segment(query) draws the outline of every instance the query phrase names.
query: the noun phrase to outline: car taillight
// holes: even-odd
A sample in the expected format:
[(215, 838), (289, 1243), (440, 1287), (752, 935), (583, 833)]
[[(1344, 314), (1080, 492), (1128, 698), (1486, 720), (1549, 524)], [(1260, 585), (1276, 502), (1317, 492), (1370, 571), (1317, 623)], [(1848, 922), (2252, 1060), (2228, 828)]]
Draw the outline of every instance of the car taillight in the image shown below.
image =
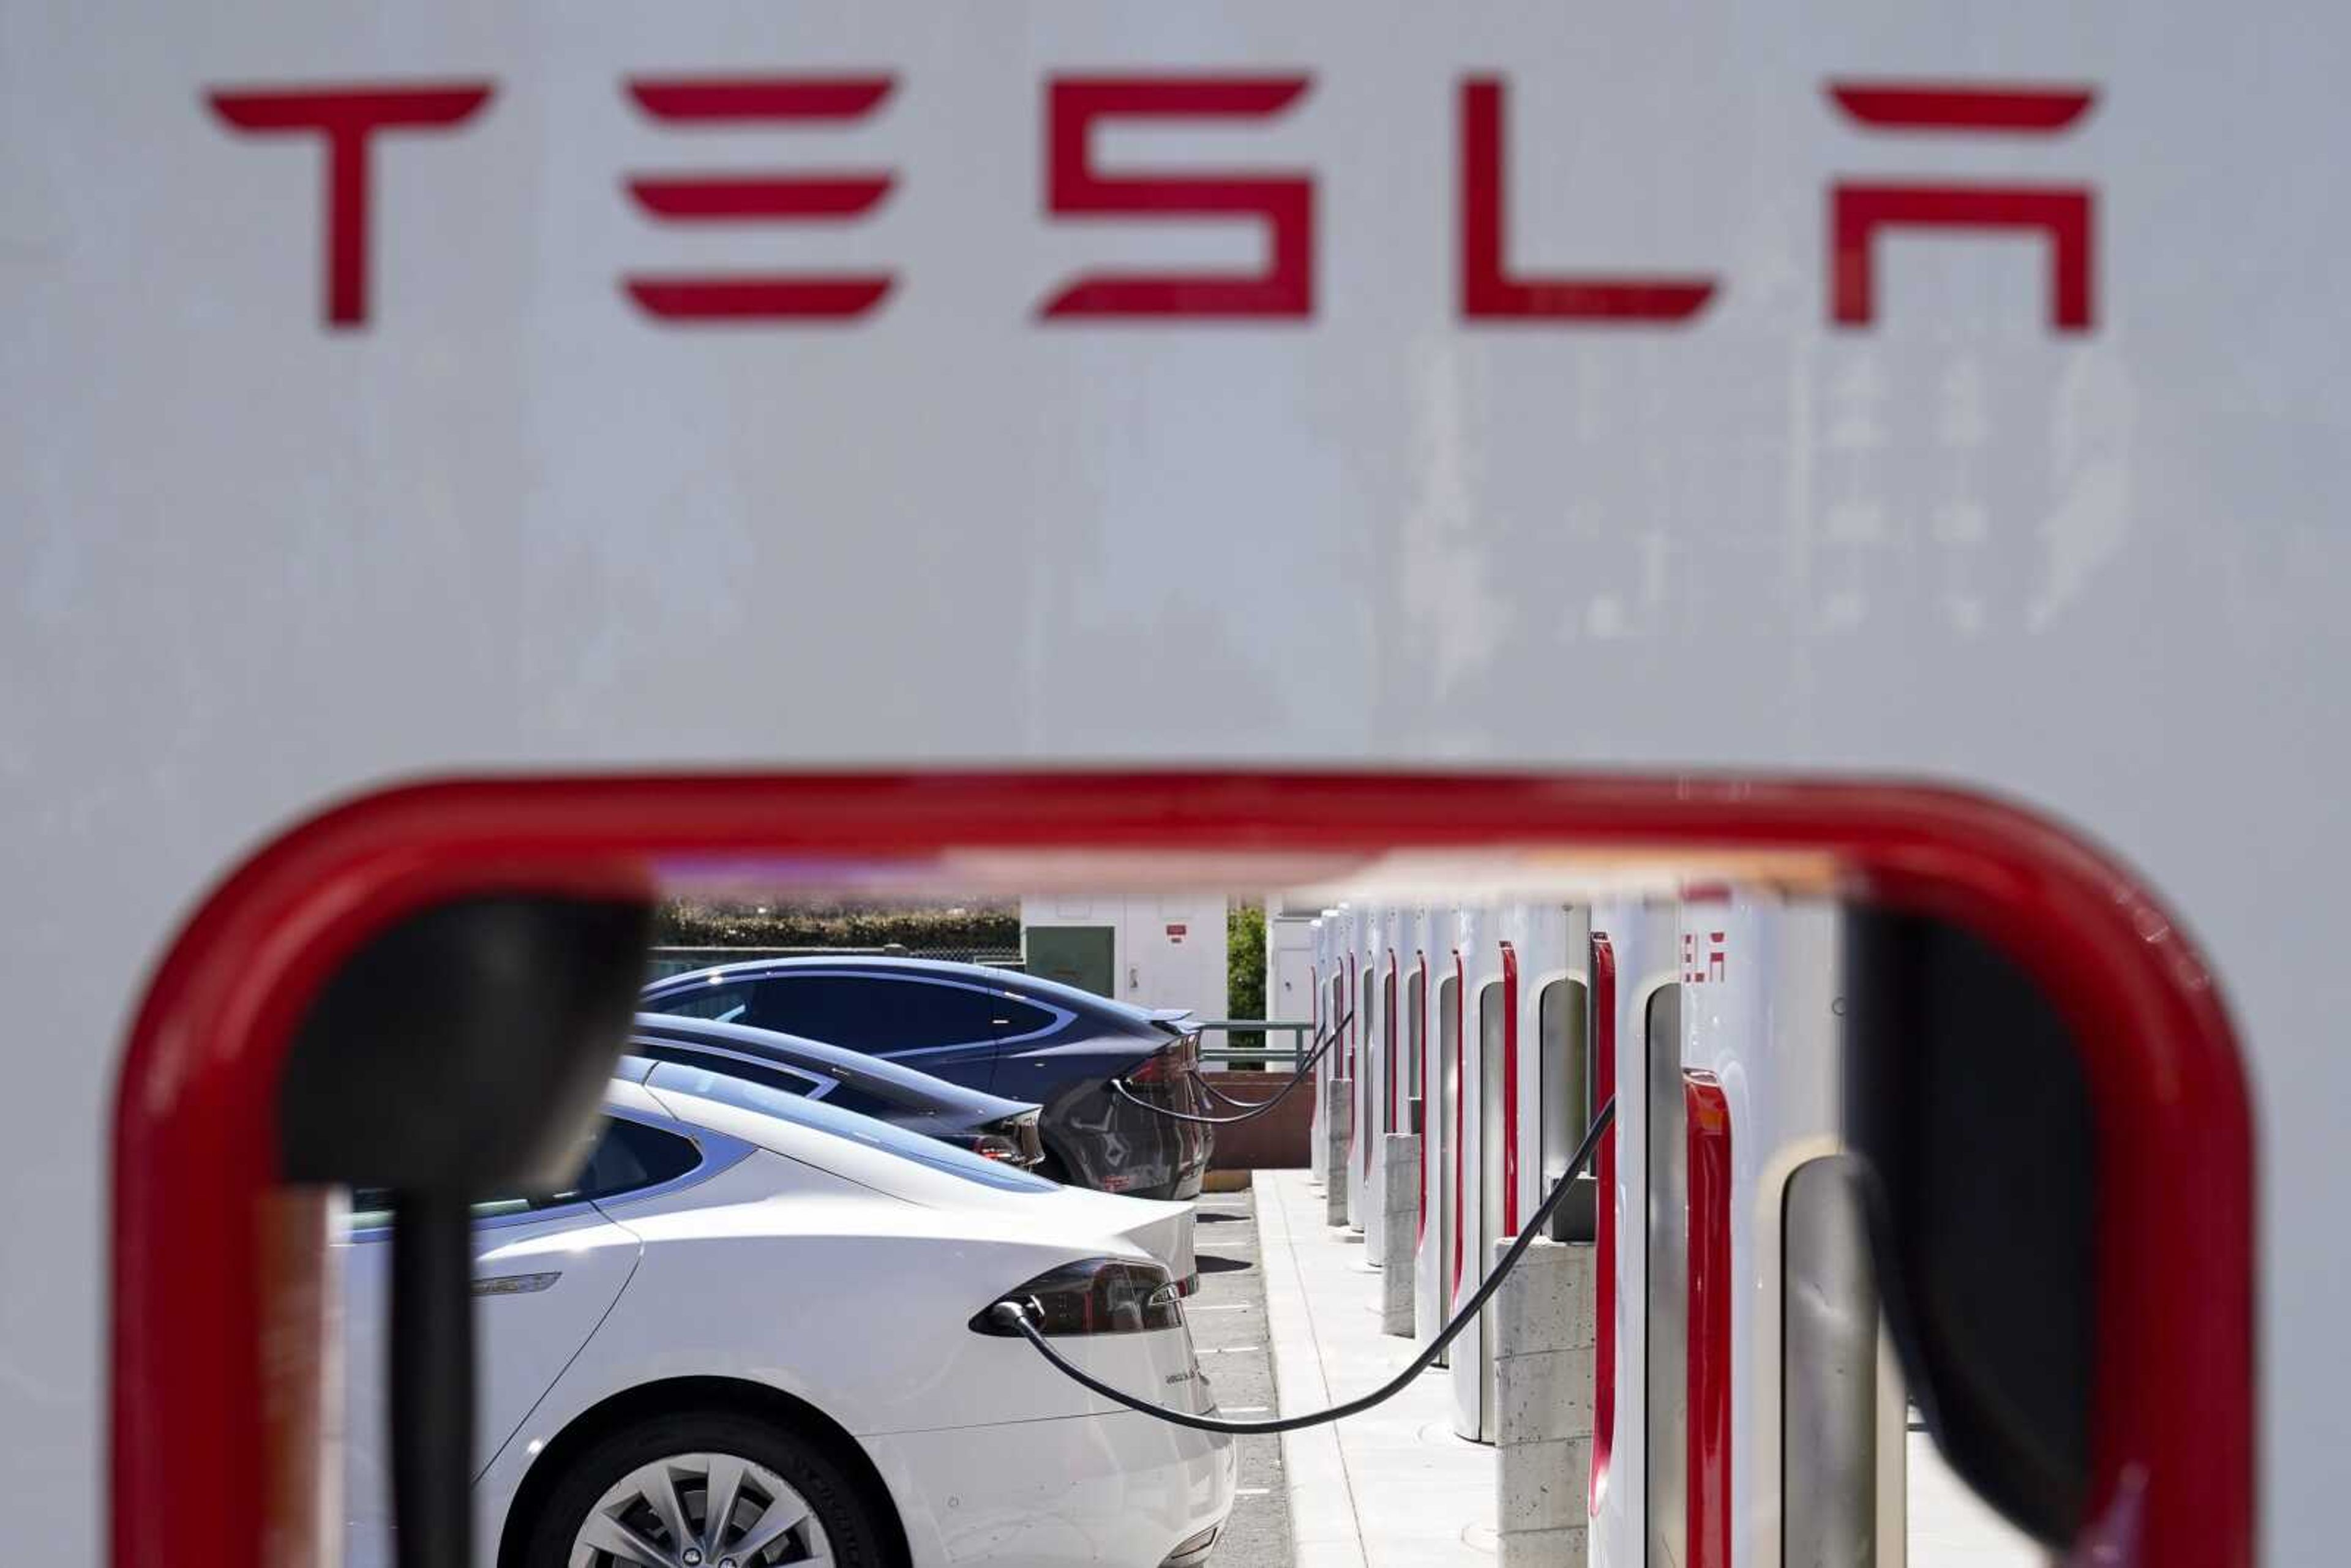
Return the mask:
[(1178, 1082), (1185, 1069), (1182, 1043), (1178, 1042), (1154, 1053), (1126, 1075), (1126, 1082), (1134, 1086), (1168, 1087)]
[[(998, 1301), (1020, 1304), (1038, 1331), (1048, 1337), (1138, 1333), (1180, 1328), (1184, 1322), (1178, 1292), (1169, 1270), (1156, 1263), (1099, 1258), (1061, 1266), (1003, 1294)], [(972, 1331), (995, 1337), (1014, 1337), (1019, 1331), (993, 1321), (994, 1301), (969, 1320)]]
[(987, 1159), (1025, 1166), (1030, 1162), (1017, 1138), (993, 1133), (983, 1133), (970, 1135), (964, 1140), (965, 1146), (971, 1152)]

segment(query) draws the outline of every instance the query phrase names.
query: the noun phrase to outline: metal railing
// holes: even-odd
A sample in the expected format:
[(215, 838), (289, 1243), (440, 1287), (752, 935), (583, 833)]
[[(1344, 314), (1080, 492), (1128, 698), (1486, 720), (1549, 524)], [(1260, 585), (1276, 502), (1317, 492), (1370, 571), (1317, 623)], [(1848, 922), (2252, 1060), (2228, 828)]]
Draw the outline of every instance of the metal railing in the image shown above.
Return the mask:
[[(1249, 1062), (1262, 1066), (1278, 1061), (1293, 1065), (1305, 1055), (1305, 1047), (1295, 1040), (1290, 1046), (1277, 1048), (1266, 1043), (1252, 1047), (1203, 1047), (1198, 1054), (1203, 1061)], [(1312, 1031), (1313, 1024), (1302, 1020), (1240, 1019), (1193, 1019), (1195, 1027), (1203, 1031), (1217, 1031), (1226, 1033), (1284, 1031), (1297, 1037)]]

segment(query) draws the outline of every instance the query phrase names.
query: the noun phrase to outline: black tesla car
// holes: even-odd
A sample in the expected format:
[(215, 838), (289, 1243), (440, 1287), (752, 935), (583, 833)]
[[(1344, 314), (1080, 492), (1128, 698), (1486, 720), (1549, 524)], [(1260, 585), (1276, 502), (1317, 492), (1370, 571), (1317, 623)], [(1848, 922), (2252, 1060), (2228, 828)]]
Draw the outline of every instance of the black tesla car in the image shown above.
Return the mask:
[(741, 1024), (648, 1013), (635, 1019), (628, 1049), (632, 1056), (705, 1069), (829, 1103), (1028, 1169), (1040, 1162), (1040, 1106), (971, 1089), (915, 1069), (852, 1050)]
[(1185, 1012), (1151, 1012), (1039, 977), (973, 965), (929, 960), (844, 956), (755, 960), (662, 978), (644, 988), (643, 1010), (773, 1030), (883, 1058), (970, 1088), (1041, 1105), (1042, 1174), (1073, 1185), (1138, 1197), (1180, 1199), (1196, 1197), (1209, 1159), (1211, 1129), (1156, 1113), (1205, 1114), (1204, 1098), (1193, 1078), (1198, 1059), (1198, 1035)]

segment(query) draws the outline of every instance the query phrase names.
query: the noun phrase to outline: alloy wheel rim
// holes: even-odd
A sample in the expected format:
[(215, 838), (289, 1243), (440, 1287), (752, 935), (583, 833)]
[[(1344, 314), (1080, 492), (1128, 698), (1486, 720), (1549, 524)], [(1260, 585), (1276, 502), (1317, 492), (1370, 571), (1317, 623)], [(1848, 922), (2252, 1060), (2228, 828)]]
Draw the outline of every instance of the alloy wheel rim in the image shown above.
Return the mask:
[(641, 1466), (614, 1483), (587, 1513), (575, 1534), (568, 1568), (774, 1568), (780, 1564), (829, 1565), (833, 1562), (827, 1539), (807, 1500), (772, 1470), (733, 1454), (700, 1452), (667, 1456)]

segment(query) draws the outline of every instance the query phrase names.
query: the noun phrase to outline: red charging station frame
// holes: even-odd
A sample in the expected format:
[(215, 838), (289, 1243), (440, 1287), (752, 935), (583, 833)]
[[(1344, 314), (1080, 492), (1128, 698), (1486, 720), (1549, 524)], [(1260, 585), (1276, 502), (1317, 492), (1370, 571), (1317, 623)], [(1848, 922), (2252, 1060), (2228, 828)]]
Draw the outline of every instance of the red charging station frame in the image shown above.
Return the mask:
[(1347, 952), (1347, 1164), (1356, 1164), (1356, 1150), (1361, 1150), (1364, 1176), (1371, 1176), (1371, 1128), (1363, 1125), (1371, 1120), (1355, 1107), (1371, 1107), (1371, 1087), (1364, 1080), (1364, 1064), (1355, 1054), (1356, 1030), (1364, 1029), (1364, 1044), (1371, 1044), (1371, 1020), (1364, 1017), (1364, 981), (1354, 967), (1354, 952)]
[(275, 1090), (295, 1025), (329, 973), (365, 938), (406, 914), (458, 895), (532, 892), (650, 896), (664, 862), (756, 856), (775, 862), (923, 864), (950, 851), (1366, 856), (1398, 848), (1812, 852), (1830, 858), (1847, 889), (1962, 925), (1998, 945), (2046, 988), (2078, 1037), (2097, 1115), (2099, 1191), (2091, 1542), (2107, 1562), (2152, 1568), (2250, 1568), (2255, 1558), (2254, 1161), (2246, 1073), (2215, 981), (2173, 918), (2122, 866), (2051, 821), (1975, 793), (1918, 784), (1719, 777), (1068, 771), (589, 777), (444, 781), (389, 789), (324, 812), (258, 851), (211, 894), (164, 956), (131, 1027), (116, 1098), (112, 1240), (110, 1562), (118, 1568), (245, 1568), (267, 1560), (271, 1529), (266, 1406), (287, 1396), (282, 1357), (265, 1369), (262, 1211), (273, 1190)]
[(1687, 1180), (1686, 1349), (1687, 1468), (1684, 1568), (1731, 1568), (1733, 1296), (1739, 1288), (1732, 1269), (1732, 1127), (1729, 1101), (1715, 1073), (1689, 1069), (1683, 1073)]
[[(1588, 1498), (1588, 1513), (1598, 1516), (1605, 1495), (1613, 1456), (1615, 1418), (1615, 1303), (1617, 1282), (1617, 1135), (1613, 1120), (1594, 1152), (1594, 1262), (1593, 1433)], [(1616, 1091), (1616, 964), (1613, 940), (1605, 931), (1594, 931), (1589, 938), (1591, 1083), (1588, 1111), (1594, 1112), (1614, 1101)]]
[(1387, 971), (1383, 983), (1382, 1036), (1384, 1059), (1384, 1070), (1385, 1105), (1384, 1124), (1377, 1130), (1384, 1134), (1396, 1132), (1401, 1124), (1398, 1115), (1398, 1077), (1400, 1069), (1398, 990), (1398, 967), (1395, 953), (1392, 949), (1387, 956)]
[(1467, 1087), (1462, 1079), (1466, 1059), (1464, 1030), (1467, 990), (1465, 959), (1458, 946), (1452, 952), (1455, 973), (1453, 1020), (1453, 1053), (1448, 1065), (1454, 1078), (1454, 1116), (1450, 1149), (1452, 1163), (1452, 1253), (1448, 1290), (1446, 1298), (1449, 1313), (1458, 1306), (1465, 1260), (1464, 1123)]
[(1519, 1166), (1520, 1114), (1519, 1093), (1519, 962), (1512, 942), (1499, 942), (1503, 1015), (1503, 1118), (1501, 1160), (1503, 1207), (1500, 1236), (1514, 1237), (1520, 1228)]
[(1416, 1019), (1422, 1113), (1420, 1125), (1413, 1130), (1418, 1134), (1416, 1220), (1415, 1260), (1426, 1240), (1428, 1215), (1427, 1193), (1429, 1127), (1437, 1112), (1438, 1102), (1431, 1079), (1431, 1063), (1435, 1054), (1427, 1031), (1428, 1011), (1428, 964), (1425, 950), (1416, 949), (1416, 964), (1420, 993)]

